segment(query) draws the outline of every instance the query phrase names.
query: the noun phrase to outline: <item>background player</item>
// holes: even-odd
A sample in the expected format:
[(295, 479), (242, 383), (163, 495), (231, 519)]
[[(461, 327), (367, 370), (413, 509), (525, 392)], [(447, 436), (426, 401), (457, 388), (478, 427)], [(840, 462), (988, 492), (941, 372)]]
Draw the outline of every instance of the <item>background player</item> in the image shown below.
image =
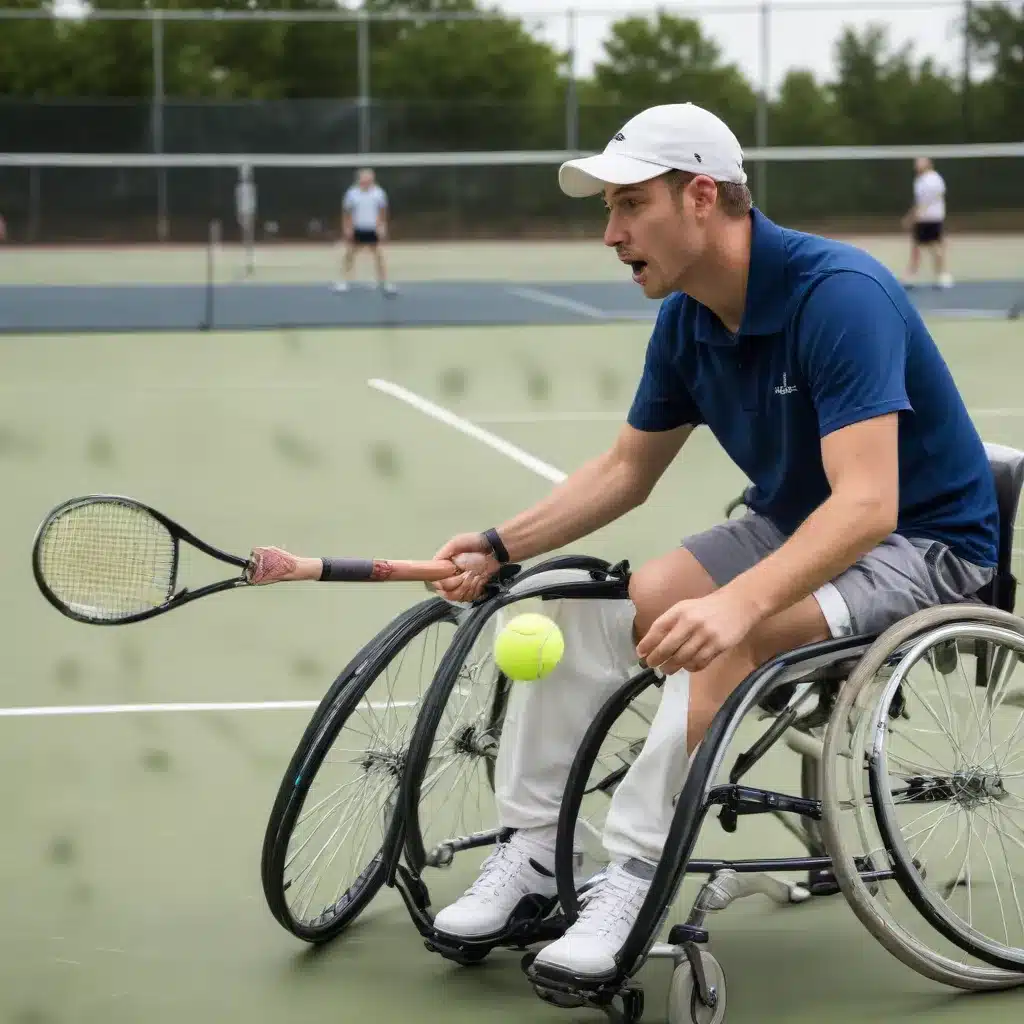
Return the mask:
[(910, 256), (905, 284), (913, 284), (920, 265), (921, 247), (930, 248), (939, 287), (950, 288), (954, 282), (946, 267), (946, 245), (944, 227), (946, 212), (945, 196), (946, 190), (944, 179), (934, 168), (930, 159), (921, 157), (915, 160), (914, 205), (903, 219), (903, 228), (910, 228), (912, 235)]
[(367, 246), (374, 255), (378, 283), (386, 295), (395, 295), (396, 288), (387, 281), (382, 245), (387, 236), (389, 203), (386, 193), (376, 182), (373, 170), (365, 169), (358, 171), (356, 182), (346, 191), (343, 201), (342, 231), (346, 246), (343, 262), (343, 278), (335, 284), (336, 291), (347, 291), (357, 250)]

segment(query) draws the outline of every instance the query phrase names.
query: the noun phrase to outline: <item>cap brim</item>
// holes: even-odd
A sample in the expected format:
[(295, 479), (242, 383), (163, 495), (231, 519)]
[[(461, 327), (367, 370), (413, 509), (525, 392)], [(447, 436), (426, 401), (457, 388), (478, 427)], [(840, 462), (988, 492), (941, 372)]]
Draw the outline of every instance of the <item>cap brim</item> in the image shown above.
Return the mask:
[(602, 153), (593, 156), (566, 161), (559, 169), (559, 184), (563, 192), (572, 198), (580, 198), (594, 195), (602, 191), (606, 185), (629, 185), (649, 180), (669, 171), (669, 167), (614, 153)]

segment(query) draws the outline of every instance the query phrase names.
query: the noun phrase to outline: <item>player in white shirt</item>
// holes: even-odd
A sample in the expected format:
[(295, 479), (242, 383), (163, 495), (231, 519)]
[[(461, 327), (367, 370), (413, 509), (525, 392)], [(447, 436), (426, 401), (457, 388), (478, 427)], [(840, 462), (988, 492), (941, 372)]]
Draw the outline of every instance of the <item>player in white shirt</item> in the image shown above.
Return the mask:
[(238, 181), (235, 188), (236, 219), (240, 230), (245, 253), (246, 266), (245, 270), (246, 276), (251, 276), (254, 270), (254, 247), (257, 200), (256, 186), (252, 178), (252, 168), (247, 164), (242, 164), (239, 169)]
[(946, 216), (945, 183), (928, 158), (920, 157), (915, 162), (914, 205), (903, 220), (903, 226), (911, 229), (912, 234), (910, 258), (905, 283), (913, 283), (920, 265), (921, 249), (927, 246), (931, 251), (939, 286), (945, 288), (953, 286), (953, 278), (946, 268), (946, 247), (944, 224)]
[(359, 171), (355, 183), (347, 189), (343, 201), (342, 230), (346, 245), (343, 263), (343, 279), (336, 283), (335, 290), (347, 292), (357, 250), (364, 247), (370, 248), (375, 260), (378, 283), (386, 295), (395, 295), (396, 288), (386, 280), (386, 269), (381, 246), (387, 236), (389, 204), (386, 193), (376, 182), (374, 172), (368, 168)]

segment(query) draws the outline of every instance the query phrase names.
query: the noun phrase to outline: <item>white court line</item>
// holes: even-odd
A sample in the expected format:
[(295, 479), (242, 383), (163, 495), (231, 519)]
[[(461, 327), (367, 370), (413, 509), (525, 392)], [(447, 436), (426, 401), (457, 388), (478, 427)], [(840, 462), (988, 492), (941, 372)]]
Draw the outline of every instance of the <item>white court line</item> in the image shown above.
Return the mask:
[(608, 318), (606, 312), (594, 306), (588, 304), (540, 290), (527, 287), (507, 287), (506, 291), (510, 294), (535, 302), (565, 309), (591, 318), (604, 319)]
[[(214, 703), (176, 703), (19, 707), (0, 708), (0, 718), (27, 717), (53, 717), (113, 714), (262, 710), (311, 710), (317, 708), (321, 701), (307, 701), (218, 702)], [(369, 707), (373, 710), (385, 710), (389, 707), (414, 707), (418, 705), (418, 701), (396, 701), (392, 702), (372, 702)]]
[(566, 478), (567, 474), (537, 458), (520, 448), (442, 407), (392, 382), (380, 379), (370, 379), (367, 384), (377, 390), (403, 401), (427, 415), (485, 444), (553, 483), (562, 483)]

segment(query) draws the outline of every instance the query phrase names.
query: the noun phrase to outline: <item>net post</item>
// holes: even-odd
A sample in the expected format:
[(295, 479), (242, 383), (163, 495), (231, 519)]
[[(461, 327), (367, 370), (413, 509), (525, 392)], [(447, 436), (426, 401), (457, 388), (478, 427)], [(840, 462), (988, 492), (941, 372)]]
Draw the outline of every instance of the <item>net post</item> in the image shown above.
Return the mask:
[(200, 325), (200, 329), (206, 331), (211, 330), (214, 324), (215, 306), (215, 255), (221, 239), (221, 222), (215, 219), (210, 221), (208, 229), (207, 249), (204, 317)]
[(29, 209), (27, 239), (31, 243), (35, 243), (39, 240), (41, 219), (41, 169), (34, 165), (29, 170)]

